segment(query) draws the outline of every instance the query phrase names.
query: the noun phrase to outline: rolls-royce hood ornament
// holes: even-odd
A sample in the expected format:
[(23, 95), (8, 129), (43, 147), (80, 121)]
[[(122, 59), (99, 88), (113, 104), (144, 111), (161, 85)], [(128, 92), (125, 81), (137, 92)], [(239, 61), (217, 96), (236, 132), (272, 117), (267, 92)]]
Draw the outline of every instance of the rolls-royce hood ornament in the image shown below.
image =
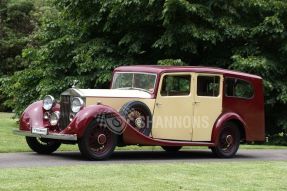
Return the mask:
[(80, 80), (73, 80), (73, 83), (72, 88), (75, 88), (79, 81)]

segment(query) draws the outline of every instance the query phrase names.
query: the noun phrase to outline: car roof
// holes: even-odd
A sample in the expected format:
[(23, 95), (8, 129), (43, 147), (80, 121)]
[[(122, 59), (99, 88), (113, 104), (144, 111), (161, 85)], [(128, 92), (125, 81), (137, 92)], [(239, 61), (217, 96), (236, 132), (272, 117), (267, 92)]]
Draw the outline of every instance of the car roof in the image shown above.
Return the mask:
[(188, 72), (207, 73), (222, 74), (224, 75), (236, 77), (244, 77), (256, 79), (263, 79), (259, 76), (255, 75), (237, 71), (219, 68), (214, 67), (196, 66), (170, 66), (150, 65), (136, 65), (132, 66), (122, 66), (118, 67), (113, 71), (118, 72), (139, 72), (154, 73), (159, 74), (163, 73), (180, 72)]

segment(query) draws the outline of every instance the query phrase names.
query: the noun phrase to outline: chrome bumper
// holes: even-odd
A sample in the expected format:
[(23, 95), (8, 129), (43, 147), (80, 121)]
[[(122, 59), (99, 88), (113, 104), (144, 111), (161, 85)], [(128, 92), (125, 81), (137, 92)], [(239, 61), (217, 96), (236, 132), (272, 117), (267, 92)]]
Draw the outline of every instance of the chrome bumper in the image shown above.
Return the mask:
[(23, 131), (18, 129), (14, 129), (13, 132), (14, 134), (19, 135), (30, 137), (44, 138), (51, 139), (63, 140), (72, 141), (77, 141), (77, 135), (75, 134), (72, 135), (68, 134), (63, 134), (49, 133), (48, 135), (36, 134), (32, 133), (29, 131)]

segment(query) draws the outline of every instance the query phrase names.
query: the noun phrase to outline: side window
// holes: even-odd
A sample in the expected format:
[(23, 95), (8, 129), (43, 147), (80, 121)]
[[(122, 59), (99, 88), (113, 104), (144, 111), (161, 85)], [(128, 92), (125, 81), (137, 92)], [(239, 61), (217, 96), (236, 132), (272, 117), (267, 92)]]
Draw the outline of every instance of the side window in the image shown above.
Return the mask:
[(226, 78), (225, 81), (225, 95), (228, 96), (243, 98), (249, 99), (250, 98), (253, 96), (254, 92), (252, 85), (246, 81), (234, 78)]
[(218, 76), (198, 76), (197, 79), (197, 95), (200, 96), (208, 96), (215, 97), (219, 95), (220, 79), (220, 77)]
[(164, 76), (161, 89), (161, 92), (160, 92), (162, 96), (179, 96), (188, 95), (190, 94), (190, 90), (191, 76), (189, 75), (168, 75)]

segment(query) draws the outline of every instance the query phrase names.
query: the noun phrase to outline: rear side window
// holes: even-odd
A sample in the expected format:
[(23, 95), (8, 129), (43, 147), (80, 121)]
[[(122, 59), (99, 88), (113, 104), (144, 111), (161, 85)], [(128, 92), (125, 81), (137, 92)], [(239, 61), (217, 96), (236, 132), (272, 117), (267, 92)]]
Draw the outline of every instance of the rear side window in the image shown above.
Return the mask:
[(164, 76), (162, 85), (161, 94), (163, 96), (180, 96), (189, 95), (190, 93), (191, 76), (189, 75), (168, 75)]
[(205, 96), (216, 97), (220, 94), (219, 93), (220, 77), (218, 76), (198, 76), (197, 81), (197, 95), (200, 96)]
[(252, 85), (248, 82), (244, 80), (242, 80), (235, 78), (226, 78), (225, 81), (225, 94), (226, 96), (237, 97), (242, 98), (249, 99), (253, 97), (254, 91)]

